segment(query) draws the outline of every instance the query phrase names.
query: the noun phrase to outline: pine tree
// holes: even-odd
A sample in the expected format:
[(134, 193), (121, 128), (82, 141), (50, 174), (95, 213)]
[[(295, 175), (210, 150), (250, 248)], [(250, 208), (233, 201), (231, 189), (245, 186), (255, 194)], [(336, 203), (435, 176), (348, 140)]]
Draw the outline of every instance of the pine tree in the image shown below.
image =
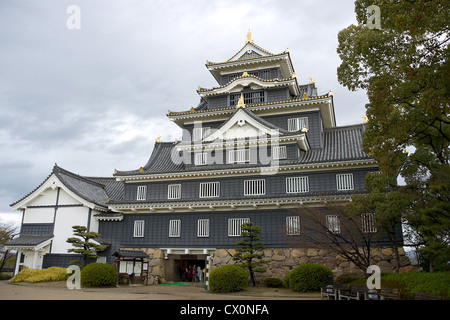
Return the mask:
[(263, 272), (266, 270), (258, 267), (266, 262), (262, 259), (264, 254), (259, 252), (265, 248), (260, 240), (259, 235), (261, 232), (261, 228), (255, 225), (254, 226), (252, 222), (241, 224), (241, 235), (243, 239), (235, 243), (241, 247), (237, 249), (233, 257), (233, 260), (241, 262), (240, 266), (248, 270), (253, 286), (256, 286), (256, 283), (254, 273), (257, 272)]
[(101, 237), (101, 235), (97, 233), (93, 232), (87, 232), (87, 227), (83, 226), (76, 225), (72, 227), (74, 232), (74, 237), (69, 238), (66, 242), (70, 243), (76, 248), (68, 249), (68, 252), (80, 253), (83, 257), (83, 266), (87, 266), (88, 259), (95, 259), (99, 257), (95, 252), (104, 250), (107, 246), (97, 244), (89, 241), (93, 239)]

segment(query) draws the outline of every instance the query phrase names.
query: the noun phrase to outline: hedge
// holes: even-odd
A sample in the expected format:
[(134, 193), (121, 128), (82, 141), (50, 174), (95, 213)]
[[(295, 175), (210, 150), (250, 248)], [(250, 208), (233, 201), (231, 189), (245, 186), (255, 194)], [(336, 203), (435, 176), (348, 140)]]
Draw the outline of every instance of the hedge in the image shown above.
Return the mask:
[(431, 273), (425, 272), (408, 272), (410, 273), (390, 274), (381, 274), (381, 286), (401, 288), (402, 297), (408, 299), (413, 299), (416, 292), (421, 292), (436, 295), (444, 296), (446, 299), (450, 299), (450, 272), (435, 272)]
[(209, 287), (211, 291), (216, 292), (230, 292), (239, 291), (247, 288), (248, 284), (248, 274), (246, 270), (241, 267), (233, 265), (225, 265), (212, 270), (209, 276)]
[(334, 277), (333, 272), (328, 268), (322, 265), (311, 263), (306, 263), (298, 266), (288, 273), (283, 280), (283, 285), (297, 292), (314, 291), (320, 290), (320, 288), (333, 283)]
[(117, 279), (117, 274), (116, 270), (113, 266), (106, 263), (92, 263), (82, 268), (81, 273), (81, 285), (88, 287), (104, 287), (111, 286), (115, 284)]
[(25, 282), (35, 283), (40, 282), (63, 281), (67, 280), (67, 278), (71, 275), (66, 273), (67, 269), (58, 267), (52, 267), (45, 269), (37, 269), (23, 268), (20, 272), (10, 279), (10, 283)]

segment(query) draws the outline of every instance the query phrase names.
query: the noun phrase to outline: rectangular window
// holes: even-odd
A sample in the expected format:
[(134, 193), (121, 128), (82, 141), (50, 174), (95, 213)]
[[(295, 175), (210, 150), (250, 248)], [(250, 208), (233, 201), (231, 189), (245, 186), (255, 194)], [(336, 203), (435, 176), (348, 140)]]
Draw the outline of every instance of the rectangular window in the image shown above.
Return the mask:
[(147, 186), (138, 186), (137, 189), (137, 200), (146, 200), (147, 190)]
[(286, 178), (286, 193), (302, 193), (309, 192), (309, 180), (308, 176), (304, 176), (300, 177), (296, 177)]
[(200, 198), (206, 198), (219, 197), (220, 195), (220, 182), (207, 182), (205, 183), (200, 183), (200, 189), (199, 194)]
[(245, 223), (249, 223), (250, 222), (250, 218), (234, 218), (232, 219), (228, 219), (228, 236), (241, 236), (241, 225)]
[(170, 184), (172, 185), (168, 185), (168, 199), (180, 199), (181, 197), (181, 184)]
[(339, 234), (340, 232), (340, 221), (337, 215), (327, 215), (326, 218), (326, 225), (329, 231), (335, 234)]
[(135, 221), (134, 222), (134, 228), (133, 237), (143, 237), (144, 235), (144, 229), (145, 221), (143, 220), (137, 220)]
[(197, 165), (206, 165), (207, 163), (207, 153), (205, 152), (201, 153), (195, 153), (194, 164)]
[(180, 237), (181, 231), (181, 220), (170, 220), (169, 223), (169, 237)]
[(349, 174), (337, 174), (336, 176), (337, 190), (344, 190), (342, 191), (349, 190), (354, 190), (353, 175), (352, 173), (347, 173)]
[(373, 213), (365, 213), (361, 215), (362, 221), (362, 229), (363, 233), (376, 233), (377, 231), (376, 225), (375, 222), (375, 214)]
[(265, 179), (258, 179), (254, 180), (245, 180), (244, 183), (244, 194), (245, 196), (252, 195), (265, 195), (266, 193), (265, 183)]
[(229, 150), (228, 155), (228, 163), (245, 163), (250, 161), (250, 150), (248, 149), (242, 149), (238, 150)]
[(286, 159), (287, 157), (287, 147), (285, 146), (280, 146), (276, 147), (272, 147), (272, 158), (275, 159)]
[(293, 132), (301, 130), (304, 128), (309, 129), (308, 124), (308, 117), (300, 117), (298, 118), (292, 118), (288, 119), (288, 130), (289, 132)]
[(198, 223), (197, 234), (198, 237), (209, 237), (209, 219), (198, 219)]
[(298, 216), (289, 216), (287, 217), (286, 218), (286, 231), (287, 235), (300, 235), (300, 217)]
[(208, 136), (210, 131), (210, 127), (202, 127), (198, 128), (194, 128), (193, 131), (193, 141), (196, 141), (201, 140), (207, 136)]

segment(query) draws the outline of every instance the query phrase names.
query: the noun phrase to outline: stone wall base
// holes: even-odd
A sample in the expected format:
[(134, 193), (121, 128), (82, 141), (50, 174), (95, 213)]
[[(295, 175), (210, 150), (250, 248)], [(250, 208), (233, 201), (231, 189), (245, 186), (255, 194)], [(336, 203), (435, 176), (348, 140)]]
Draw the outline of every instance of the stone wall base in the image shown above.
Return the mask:
[[(264, 259), (267, 263), (262, 267), (267, 270), (263, 273), (256, 273), (258, 282), (262, 282), (266, 277), (274, 277), (282, 280), (292, 269), (301, 264), (306, 263), (315, 263), (323, 265), (331, 269), (336, 277), (343, 274), (350, 273), (362, 273), (363, 271), (347, 260), (338, 255), (333, 250), (310, 248), (266, 248), (264, 251)], [(130, 250), (140, 250), (145, 252), (148, 256), (148, 285), (166, 282), (168, 261), (164, 256), (164, 251), (156, 248), (130, 248)], [(374, 265), (378, 265), (382, 272), (394, 272), (396, 267), (396, 261), (394, 250), (388, 246), (381, 248), (372, 248), (372, 260)], [(230, 265), (238, 263), (231, 258), (236, 253), (236, 249), (215, 249), (211, 269), (225, 265)], [(399, 248), (400, 262), (400, 272), (404, 272), (411, 271), (413, 268), (409, 259), (405, 254), (404, 248)]]
[[(268, 262), (263, 266), (266, 270), (266, 273), (255, 274), (259, 280), (269, 277), (273, 277), (281, 279), (294, 268), (299, 265), (305, 263), (315, 263), (323, 265), (331, 269), (336, 277), (342, 274), (351, 273), (360, 273), (364, 272), (351, 262), (338, 255), (331, 250), (324, 249), (304, 248), (266, 248), (264, 251), (264, 260)], [(396, 261), (394, 252), (392, 248), (384, 247), (386, 248), (373, 248), (372, 253), (373, 264), (379, 266), (382, 272), (394, 272), (396, 267)], [(215, 253), (212, 265), (213, 268), (229, 264), (233, 264), (237, 263), (232, 259), (236, 249), (217, 249)], [(399, 251), (400, 259), (400, 272), (411, 271), (412, 269), (409, 259), (405, 254), (402, 247)]]

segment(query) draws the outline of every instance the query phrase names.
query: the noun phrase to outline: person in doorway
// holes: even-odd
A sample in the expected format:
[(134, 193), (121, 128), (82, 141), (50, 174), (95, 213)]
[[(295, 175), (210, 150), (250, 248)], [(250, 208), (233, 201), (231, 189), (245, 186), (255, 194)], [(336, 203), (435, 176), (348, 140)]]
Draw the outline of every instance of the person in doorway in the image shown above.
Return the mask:
[(202, 277), (203, 273), (202, 275), (202, 270), (200, 266), (197, 267), (197, 272), (199, 280), (199, 282), (202, 282)]
[(193, 270), (191, 266), (189, 266), (187, 272), (187, 278), (188, 282), (191, 282), (192, 280), (192, 274), (193, 276), (192, 272)]
[(192, 280), (193, 282), (197, 282), (196, 275), (197, 277), (196, 270), (197, 272), (196, 266), (197, 265), (193, 265), (192, 274)]

